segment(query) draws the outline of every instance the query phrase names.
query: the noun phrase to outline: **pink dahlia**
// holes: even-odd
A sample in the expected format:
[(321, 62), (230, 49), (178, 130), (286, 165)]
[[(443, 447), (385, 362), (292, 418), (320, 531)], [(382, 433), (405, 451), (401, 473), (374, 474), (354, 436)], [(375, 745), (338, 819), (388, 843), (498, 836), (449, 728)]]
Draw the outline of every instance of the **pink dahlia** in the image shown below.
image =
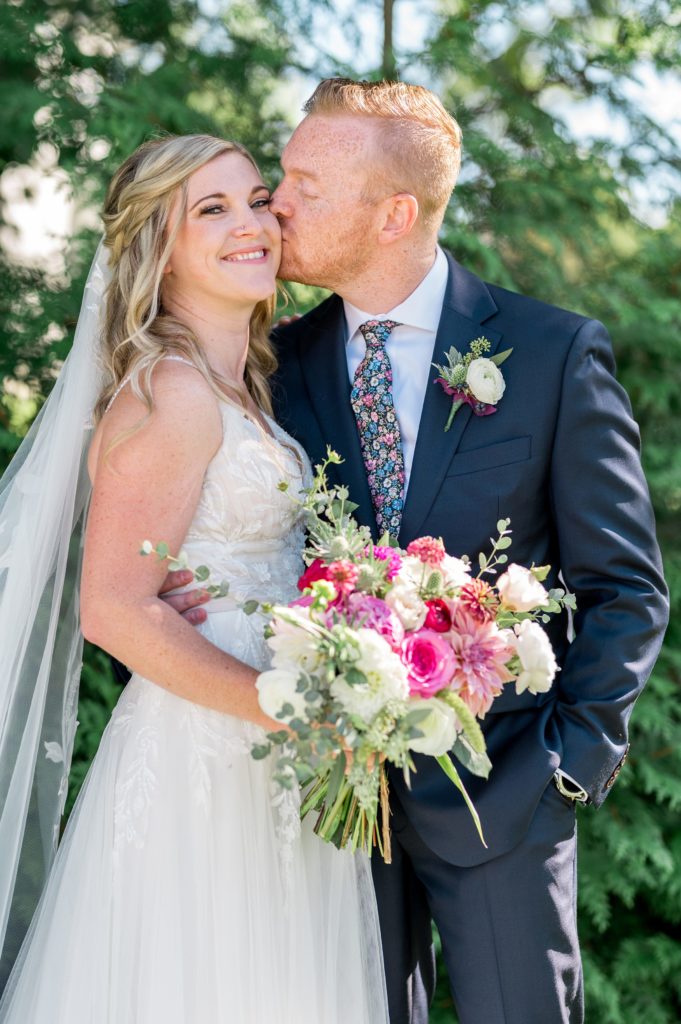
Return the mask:
[(348, 597), (346, 608), (349, 622), (352, 626), (372, 629), (387, 640), (391, 647), (395, 650), (399, 649), (404, 637), (404, 627), (399, 619), (382, 599), (366, 594), (355, 592)]
[(407, 548), (407, 554), (415, 557), (425, 564), (434, 565), (440, 565), (444, 558), (446, 553), (442, 540), (426, 536), (417, 539), (411, 542)]
[(455, 617), (450, 639), (455, 665), (450, 689), (457, 692), (475, 715), (482, 718), (490, 708), (494, 698), (502, 692), (503, 684), (515, 678), (506, 667), (515, 652), (493, 622), (479, 622), (472, 616), (460, 610)]
[(450, 684), (456, 665), (452, 648), (442, 635), (430, 629), (423, 628), (407, 635), (402, 645), (401, 658), (407, 668), (410, 694), (431, 697)]
[(483, 623), (494, 620), (499, 603), (497, 596), (491, 586), (485, 581), (478, 578), (473, 578), (462, 587), (459, 593), (459, 599), (465, 611), (479, 622)]

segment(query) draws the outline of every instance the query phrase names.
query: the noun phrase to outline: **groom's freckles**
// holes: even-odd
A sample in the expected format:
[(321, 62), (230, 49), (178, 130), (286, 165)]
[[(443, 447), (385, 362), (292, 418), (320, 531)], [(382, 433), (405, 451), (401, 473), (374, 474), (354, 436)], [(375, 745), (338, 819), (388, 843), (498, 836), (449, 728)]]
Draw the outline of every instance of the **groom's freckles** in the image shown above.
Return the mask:
[(284, 176), (274, 195), (270, 209), (282, 222), (283, 251), (280, 276), (286, 279), (337, 289), (349, 275), (355, 276), (366, 268), (373, 246), (372, 211), (365, 201), (368, 183), (376, 178), (377, 157), (374, 143), (375, 125), (370, 119), (315, 114), (307, 116), (294, 132), (281, 157)]

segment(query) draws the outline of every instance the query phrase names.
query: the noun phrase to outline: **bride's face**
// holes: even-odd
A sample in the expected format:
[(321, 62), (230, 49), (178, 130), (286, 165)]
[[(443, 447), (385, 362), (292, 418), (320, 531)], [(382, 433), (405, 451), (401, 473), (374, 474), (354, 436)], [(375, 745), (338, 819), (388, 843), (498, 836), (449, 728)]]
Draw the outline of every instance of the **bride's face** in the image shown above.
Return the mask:
[[(187, 210), (165, 269), (164, 296), (181, 305), (195, 306), (197, 302), (240, 307), (249, 307), (273, 294), (281, 252), (281, 235), (277, 219), (269, 210), (269, 191), (254, 166), (241, 153), (229, 152), (215, 158), (191, 175), (187, 184)], [(170, 228), (174, 226), (179, 200), (170, 216)]]

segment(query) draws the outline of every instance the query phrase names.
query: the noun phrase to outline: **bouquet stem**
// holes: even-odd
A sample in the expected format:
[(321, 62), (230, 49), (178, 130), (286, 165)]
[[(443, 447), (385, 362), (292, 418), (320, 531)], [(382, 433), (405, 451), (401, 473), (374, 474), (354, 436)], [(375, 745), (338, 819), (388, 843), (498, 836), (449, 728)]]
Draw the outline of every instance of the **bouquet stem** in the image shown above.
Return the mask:
[(379, 794), (381, 813), (382, 849), (383, 858), (386, 864), (392, 863), (391, 850), (391, 844), (390, 825), (389, 818), (390, 814), (389, 801), (389, 788), (387, 775), (385, 767), (382, 763), (379, 768)]
[(467, 792), (458, 772), (449, 754), (446, 754), (435, 757), (438, 763), (447, 776), (454, 784), (461, 793), (472, 817), (483, 846), (487, 849), (487, 845), (485, 841), (479, 816), (477, 811), (470, 797)]
[[(359, 849), (369, 856), (376, 845), (386, 863), (391, 863), (391, 850), (389, 794), (388, 776), (383, 763), (378, 771), (376, 805), (372, 808), (363, 807), (347, 777), (343, 778), (332, 803), (328, 803), (330, 772), (315, 781), (305, 794), (301, 804), (301, 819), (314, 810), (319, 812), (313, 831), (322, 839), (341, 849), (349, 846), (353, 852)], [(382, 815), (380, 828), (378, 822), (378, 806)]]

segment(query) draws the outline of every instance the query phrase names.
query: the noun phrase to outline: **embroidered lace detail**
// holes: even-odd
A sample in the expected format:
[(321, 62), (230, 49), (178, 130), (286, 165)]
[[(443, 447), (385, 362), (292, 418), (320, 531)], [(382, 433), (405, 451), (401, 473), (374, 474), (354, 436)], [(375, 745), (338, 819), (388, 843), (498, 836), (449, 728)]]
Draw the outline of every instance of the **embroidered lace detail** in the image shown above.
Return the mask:
[[(191, 748), (188, 768), (192, 784), (192, 793), (195, 801), (207, 814), (211, 812), (210, 797), (212, 789), (212, 772), (228, 770), (234, 757), (250, 755), (250, 746), (243, 736), (237, 735), (226, 736), (220, 725), (223, 715), (212, 716), (204, 709), (187, 702), (187, 709), (181, 720), (181, 727), (189, 736)], [(215, 725), (211, 721), (211, 717), (215, 717)]]
[(116, 853), (123, 843), (133, 844), (137, 849), (142, 849), (146, 837), (149, 812), (156, 788), (157, 780), (155, 765), (158, 756), (159, 740), (159, 727), (142, 725), (134, 738), (133, 743), (135, 753), (130, 759), (122, 778), (118, 781), (114, 809), (114, 852)]
[(299, 840), (301, 832), (300, 807), (300, 792), (295, 782), (292, 789), (284, 789), (272, 778), (270, 788), (271, 804), (276, 816), (275, 832), (278, 842), (278, 851), (283, 887), (285, 904), (288, 905), (288, 898), (292, 890), (292, 872), (294, 860), (295, 845)]

